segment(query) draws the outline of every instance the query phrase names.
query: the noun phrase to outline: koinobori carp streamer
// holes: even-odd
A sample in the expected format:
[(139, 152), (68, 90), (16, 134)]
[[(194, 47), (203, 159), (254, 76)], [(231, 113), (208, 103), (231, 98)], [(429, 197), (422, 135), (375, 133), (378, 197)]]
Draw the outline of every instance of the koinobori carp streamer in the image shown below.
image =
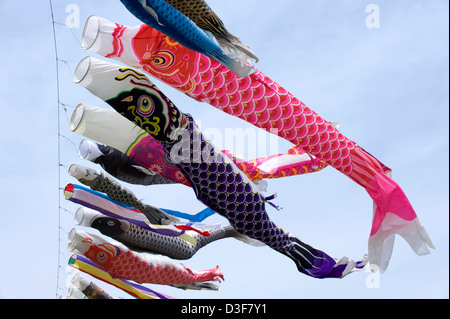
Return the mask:
[(131, 67), (139, 68), (167, 84), (177, 89), (198, 101), (205, 102), (231, 115), (241, 118), (249, 123), (283, 138), (336, 169), (364, 188), (373, 200), (374, 208), (368, 248), (370, 262), (383, 271), (387, 268), (393, 249), (393, 235), (401, 235), (418, 255), (424, 255), (430, 253), (428, 247), (435, 248), (402, 188), (389, 176), (391, 170), (353, 141), (347, 138), (329, 122), (321, 117), (292, 94), (258, 70), (246, 77), (239, 77), (218, 62), (175, 42), (168, 36), (146, 25), (131, 27), (120, 25), (98, 17), (91, 17), (86, 23), (85, 34), (96, 34), (95, 41), (92, 36), (85, 41), (91, 40), (89, 46), (84, 47), (103, 56), (117, 60)]
[(251, 180), (229, 159), (221, 152), (215, 150), (213, 145), (204, 138), (203, 134), (199, 131), (190, 115), (183, 113), (144, 75), (132, 69), (90, 58), (81, 61), (75, 72), (75, 81), (112, 106), (115, 110), (146, 131), (162, 143), (164, 150), (189, 181), (198, 199), (214, 211), (227, 218), (231, 225), (241, 234), (260, 241), (268, 246), (292, 259), (300, 272), (316, 278), (339, 278), (344, 276), (363, 265), (365, 261), (356, 263), (346, 257), (336, 260), (320, 250), (316, 249), (275, 225), (266, 212), (265, 204), (268, 199), (263, 196)]

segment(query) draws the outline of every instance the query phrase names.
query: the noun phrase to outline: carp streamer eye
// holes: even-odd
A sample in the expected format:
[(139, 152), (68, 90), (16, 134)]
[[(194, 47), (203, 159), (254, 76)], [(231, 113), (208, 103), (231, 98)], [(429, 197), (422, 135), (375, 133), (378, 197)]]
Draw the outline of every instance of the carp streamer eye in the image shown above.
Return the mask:
[(171, 52), (167, 51), (159, 51), (157, 56), (154, 57), (152, 61), (154, 66), (155, 65), (160, 69), (167, 69), (171, 67), (174, 63), (175, 59), (173, 54)]
[(104, 263), (107, 259), (108, 256), (107, 255), (105, 252), (99, 252), (97, 256), (97, 260), (101, 263)]
[(144, 117), (148, 117), (149, 116), (153, 113), (155, 106), (155, 104), (152, 98), (148, 96), (144, 95), (140, 96), (137, 102), (137, 110), (140, 115)]
[(115, 222), (112, 220), (108, 220), (107, 223), (108, 226), (113, 227), (115, 226)]

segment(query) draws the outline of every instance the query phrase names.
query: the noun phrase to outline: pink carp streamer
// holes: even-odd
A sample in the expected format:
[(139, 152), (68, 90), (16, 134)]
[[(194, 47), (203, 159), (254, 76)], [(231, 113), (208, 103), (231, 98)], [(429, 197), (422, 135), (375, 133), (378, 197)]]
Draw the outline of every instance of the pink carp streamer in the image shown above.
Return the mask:
[[(123, 153), (152, 174), (157, 174), (175, 183), (179, 183), (187, 186), (191, 186), (186, 178), (180, 171), (176, 165), (169, 161), (160, 142), (113, 110), (83, 104), (79, 104), (72, 114), (70, 125), (72, 131), (114, 148)], [(291, 176), (317, 172), (328, 166), (325, 162), (307, 154), (295, 145), (284, 154), (277, 154), (247, 161), (238, 158), (231, 152), (223, 149), (223, 153), (230, 157), (238, 167), (242, 171), (253, 181)], [(85, 150), (79, 154), (85, 153), (84, 158), (89, 151), (100, 155), (100, 151), (95, 150), (96, 146), (86, 141)]]
[(317, 172), (328, 166), (325, 162), (310, 155), (295, 145), (284, 154), (278, 154), (246, 161), (237, 157), (231, 152), (227, 150), (221, 151), (230, 158), (242, 172), (243, 172), (253, 181), (258, 181), (264, 179), (271, 179)]
[[(309, 173), (318, 172), (327, 166), (326, 163), (314, 157), (310, 156), (297, 147), (293, 147), (284, 154), (277, 154), (251, 160), (244, 160), (237, 157), (231, 152), (227, 150), (221, 151), (226, 155), (236, 164), (238, 168), (242, 171), (253, 181), (258, 181), (264, 179), (269, 179), (285, 177)], [(151, 135), (147, 135), (140, 140), (129, 152), (129, 156), (149, 171), (153, 173), (159, 174), (175, 182), (190, 186), (185, 176), (181, 173), (176, 165), (168, 161), (164, 151), (160, 142), (154, 139)]]
[(170, 285), (178, 288), (187, 289), (204, 289), (217, 290), (219, 281), (224, 279), (218, 267), (212, 269), (201, 271), (196, 271), (176, 262), (165, 256), (142, 254), (131, 250), (119, 243), (111, 243), (98, 236), (81, 231), (74, 228), (69, 232), (69, 251), (78, 252), (82, 254), (110, 274), (114, 278), (132, 280), (138, 283), (149, 283), (165, 285)]
[(347, 176), (365, 189), (374, 201), (374, 212), (368, 247), (369, 261), (383, 271), (387, 268), (393, 247), (393, 235), (400, 234), (418, 255), (424, 255), (429, 253), (427, 246), (434, 247), (425, 229), (421, 225), (413, 208), (400, 186), (389, 177), (390, 169), (349, 139), (285, 89), (258, 70), (244, 78), (239, 77), (218, 62), (185, 47), (156, 30), (146, 25), (127, 27), (92, 15), (87, 21), (83, 34), (82, 47), (106, 57), (115, 59), (129, 66), (142, 69), (149, 74), (184, 93), (198, 101), (205, 102), (229, 114), (283, 138), (310, 154), (325, 162)]

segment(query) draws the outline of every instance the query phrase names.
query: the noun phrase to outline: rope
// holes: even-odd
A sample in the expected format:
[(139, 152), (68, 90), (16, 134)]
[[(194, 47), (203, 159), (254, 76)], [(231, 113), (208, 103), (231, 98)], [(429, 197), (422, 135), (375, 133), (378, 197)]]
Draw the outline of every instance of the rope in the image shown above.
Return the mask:
[(49, 0), (50, 9), (52, 22), (53, 35), (54, 45), (55, 58), (56, 72), (56, 80), (57, 102), (57, 116), (58, 122), (57, 126), (58, 142), (57, 151), (58, 155), (58, 188), (57, 186), (58, 194), (58, 256), (57, 267), (56, 290), (56, 298), (58, 298), (60, 277), (60, 271), (61, 267), (60, 263), (61, 243), (61, 215), (60, 211), (61, 203), (60, 189), (61, 175), (60, 171), (61, 157), (60, 141), (61, 137), (60, 130), (60, 102), (59, 69), (59, 62), (57, 44), (57, 39), (56, 35), (55, 22), (53, 10), (53, 5), (51, 0)]
[[(64, 111), (68, 123), (70, 121), (67, 116), (67, 107), (75, 108), (75, 106), (64, 103), (61, 101), (60, 78), (60, 63), (64, 63), (71, 73), (72, 73), (69, 63), (71, 61), (60, 59), (58, 49), (58, 45), (56, 31), (56, 26), (63, 26), (67, 28), (67, 25), (55, 21), (52, 0), (49, 0), (50, 9), (52, 24), (55, 60), (56, 72), (56, 84), (57, 106), (57, 144), (58, 178), (58, 185), (57, 189), (58, 193), (58, 258), (57, 263), (56, 286), (56, 298), (62, 295), (64, 289), (60, 286), (61, 276), (61, 270), (65, 272), (65, 268), (61, 264), (61, 259), (67, 251), (61, 251), (61, 243), (65, 244), (66, 240), (61, 238), (61, 234), (63, 234), (67, 237), (68, 232), (61, 224), (61, 216), (63, 212), (74, 215), (74, 213), (65, 208), (61, 204), (61, 189), (65, 189), (61, 187), (61, 167), (65, 168), (68, 166), (61, 163), (61, 152), (62, 154), (61, 145), (62, 139), (64, 139), (71, 143), (75, 148), (76, 152), (79, 150), (73, 141), (61, 133), (61, 107)], [(79, 43), (79, 40), (70, 28), (69, 29)]]

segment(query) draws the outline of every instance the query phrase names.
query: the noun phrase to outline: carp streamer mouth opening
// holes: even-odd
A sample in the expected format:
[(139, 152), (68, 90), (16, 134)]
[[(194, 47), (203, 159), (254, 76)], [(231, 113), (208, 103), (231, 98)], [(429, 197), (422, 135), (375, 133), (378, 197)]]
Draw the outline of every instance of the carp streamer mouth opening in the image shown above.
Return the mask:
[(103, 155), (103, 154), (99, 149), (97, 145), (91, 141), (84, 139), (80, 142), (80, 143), (78, 151), (78, 154), (81, 159), (85, 159), (90, 161), (94, 161), (95, 160), (99, 157)]
[(71, 164), (68, 170), (68, 174), (78, 180), (88, 181), (92, 181), (96, 179), (100, 176), (101, 176), (101, 172), (91, 169), (87, 167), (76, 164)]
[(72, 132), (75, 132), (83, 121), (84, 119), (84, 112), (85, 114), (84, 106), (81, 102), (75, 109), (73, 113), (72, 114), (70, 121), (70, 128)]
[(75, 243), (76, 239), (76, 229), (74, 228), (72, 228), (68, 235), (68, 243), (73, 244)]
[(91, 224), (94, 219), (98, 217), (105, 217), (102, 214), (94, 210), (88, 209), (84, 207), (79, 207), (76, 212), (74, 219), (76, 224), (80, 226), (90, 227)]
[(75, 215), (74, 220), (77, 225), (83, 226), (87, 225), (84, 218), (84, 209), (83, 207), (79, 207), (76, 212)]
[(77, 239), (78, 235), (76, 229), (74, 228), (72, 228), (68, 235), (68, 239), (67, 250), (70, 252), (77, 253), (81, 252), (77, 248), (78, 241)]
[(92, 15), (87, 19), (82, 36), (81, 45), (82, 49), (89, 50), (96, 41), (98, 37), (98, 35), (100, 31), (100, 22), (98, 16)]
[(74, 72), (73, 79), (74, 82), (78, 84), (82, 82), (87, 74), (89, 70), (91, 62), (91, 57), (87, 56), (80, 61), (76, 68)]

